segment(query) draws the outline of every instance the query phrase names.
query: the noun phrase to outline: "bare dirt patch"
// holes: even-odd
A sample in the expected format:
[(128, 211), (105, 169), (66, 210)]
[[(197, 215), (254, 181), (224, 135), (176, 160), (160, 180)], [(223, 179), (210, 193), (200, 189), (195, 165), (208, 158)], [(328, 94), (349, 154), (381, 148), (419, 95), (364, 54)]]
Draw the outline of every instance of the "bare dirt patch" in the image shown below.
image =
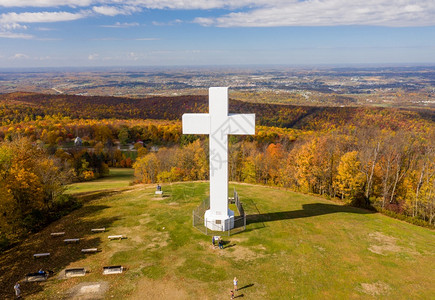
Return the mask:
[(148, 279), (141, 279), (137, 285), (137, 289), (130, 299), (136, 299), (140, 300), (145, 299), (189, 299), (187, 292), (181, 288), (171, 281), (156, 281)]
[(162, 247), (166, 247), (168, 244), (169, 237), (169, 233), (167, 232), (159, 232), (154, 234), (149, 243), (145, 248), (148, 249), (158, 248)]
[(164, 200), (164, 198), (162, 197), (154, 197), (152, 198), (151, 199), (151, 200), (158, 201)]
[(371, 283), (361, 283), (361, 287), (359, 290), (364, 293), (369, 295), (374, 296), (386, 295), (391, 289), (386, 283), (378, 281), (379, 282)]
[[(219, 255), (234, 259), (235, 260), (240, 260), (249, 261), (264, 257), (265, 255), (260, 252), (266, 249), (263, 245), (258, 245), (254, 247), (249, 248), (244, 246), (239, 245), (236, 243), (232, 243), (236, 240), (231, 240), (229, 244), (224, 246), (224, 249), (219, 249), (218, 246), (213, 246), (210, 242), (210, 244), (203, 242), (199, 244), (206, 249), (210, 249), (210, 251), (215, 251)], [(222, 239), (225, 241), (225, 238)], [(258, 250), (260, 251), (253, 251)]]
[(104, 281), (98, 282), (84, 282), (79, 284), (68, 290), (67, 295), (67, 299), (81, 300), (100, 299), (104, 299), (104, 296), (109, 287), (108, 283)]
[(396, 238), (385, 235), (379, 232), (373, 232), (375, 233), (371, 233), (370, 232), (369, 237), (376, 243), (369, 246), (368, 250), (374, 253), (382, 255), (386, 255), (389, 252), (399, 252), (403, 250), (400, 246), (396, 245), (397, 238), (396, 240)]
[(239, 237), (231, 237), (231, 241), (237, 244), (248, 241), (248, 238), (244, 237), (243, 237), (237, 236)]
[(229, 249), (224, 249), (219, 251), (219, 254), (226, 257), (231, 258), (235, 260), (251, 261), (260, 258), (264, 257), (264, 255), (260, 253), (258, 253), (246, 247), (235, 245), (237, 246), (234, 246), (233, 250), (229, 251)]

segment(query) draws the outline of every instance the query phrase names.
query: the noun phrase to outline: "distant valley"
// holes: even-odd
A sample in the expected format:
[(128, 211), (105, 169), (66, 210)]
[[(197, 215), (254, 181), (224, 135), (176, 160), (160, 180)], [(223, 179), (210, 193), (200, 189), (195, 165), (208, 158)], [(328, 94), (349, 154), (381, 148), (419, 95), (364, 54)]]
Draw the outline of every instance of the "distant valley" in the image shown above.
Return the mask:
[(209, 86), (229, 86), (232, 98), (251, 102), (270, 103), (280, 103), (316, 106), (371, 106), (394, 107), (435, 107), (435, 66), (407, 67), (355, 67), (351, 68), (267, 67), (222, 67), (146, 68), (108, 68), (91, 70), (61, 69), (35, 69), (30, 71), (14, 70), (0, 70), (0, 94), (20, 91), (56, 94), (99, 96), (116, 96), (139, 97), (193, 95), (206, 95)]

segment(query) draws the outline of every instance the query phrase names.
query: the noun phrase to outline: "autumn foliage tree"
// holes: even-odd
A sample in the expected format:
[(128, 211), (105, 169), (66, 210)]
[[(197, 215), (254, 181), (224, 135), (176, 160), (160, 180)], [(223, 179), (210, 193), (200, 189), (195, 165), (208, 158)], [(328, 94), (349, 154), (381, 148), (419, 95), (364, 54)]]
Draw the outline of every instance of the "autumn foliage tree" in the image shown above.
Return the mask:
[(49, 156), (46, 152), (36, 147), (26, 137), (9, 142), (4, 142), (0, 144), (0, 223), (1, 227), (0, 238), (4, 241), (13, 240), (27, 231), (31, 231), (36, 229), (47, 221), (58, 208), (65, 199), (61, 197), (65, 189), (65, 185), (69, 180), (72, 174), (70, 168), (62, 164), (60, 160), (54, 157)]
[(342, 199), (350, 202), (357, 203), (361, 198), (361, 194), (365, 179), (363, 173), (360, 172), (361, 163), (358, 159), (358, 151), (352, 151), (344, 154), (341, 158), (339, 164), (337, 168), (337, 174), (335, 184), (339, 193)]
[(137, 181), (143, 183), (168, 182), (176, 181), (197, 180), (204, 180), (208, 178), (208, 163), (203, 144), (198, 140), (182, 147), (175, 147), (171, 149), (161, 148), (156, 152), (151, 152), (140, 157), (136, 161), (133, 166), (135, 170), (135, 176)]

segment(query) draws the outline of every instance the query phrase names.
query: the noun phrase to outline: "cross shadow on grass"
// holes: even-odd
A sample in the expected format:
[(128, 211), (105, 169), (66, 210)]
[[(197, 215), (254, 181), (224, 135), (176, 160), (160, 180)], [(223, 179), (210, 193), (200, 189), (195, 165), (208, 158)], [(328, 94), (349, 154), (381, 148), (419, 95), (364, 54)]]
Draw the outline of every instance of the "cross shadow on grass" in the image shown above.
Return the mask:
[(252, 214), (246, 216), (246, 220), (247, 224), (256, 223), (284, 220), (292, 219), (305, 218), (328, 214), (339, 213), (343, 212), (347, 213), (360, 214), (368, 214), (375, 213), (374, 211), (358, 208), (347, 206), (337, 205), (333, 204), (319, 203), (311, 203), (302, 205), (303, 208), (300, 210), (277, 212), (265, 213)]

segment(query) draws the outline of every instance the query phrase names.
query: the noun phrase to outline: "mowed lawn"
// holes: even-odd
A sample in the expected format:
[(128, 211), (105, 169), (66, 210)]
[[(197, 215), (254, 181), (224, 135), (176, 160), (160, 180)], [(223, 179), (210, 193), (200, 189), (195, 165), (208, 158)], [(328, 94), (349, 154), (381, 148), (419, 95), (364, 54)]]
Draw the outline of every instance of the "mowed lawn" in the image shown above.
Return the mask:
[[(40, 268), (51, 269), (56, 273), (45, 283), (22, 283), (23, 291), (27, 299), (60, 299), (64, 298), (95, 299), (229, 299), (233, 277), (238, 276), (240, 289), (235, 295), (245, 299), (433, 299), (435, 294), (435, 232), (368, 211), (344, 206), (323, 199), (279, 189), (241, 184), (230, 184), (230, 192), (236, 187), (248, 215), (247, 231), (223, 238), (226, 243), (223, 250), (212, 248), (210, 236), (206, 236), (192, 226), (192, 211), (208, 194), (208, 182), (167, 184), (163, 185), (164, 197), (154, 196), (155, 186), (140, 185), (102, 194), (79, 209), (0, 256), (1, 269), (11, 271), (15, 277), (11, 279), (1, 272), (1, 281), (13, 282), (17, 277)], [(62, 280), (62, 269), (83, 266), (89, 271), (86, 276)], [(128, 268), (122, 275), (102, 275), (102, 266), (121, 265)], [(82, 238), (78, 244), (64, 245), (61, 238), (50, 238), (50, 232), (66, 231), (65, 238)], [(51, 252), (49, 259), (32, 260), (32, 253)], [(86, 255), (80, 253), (81, 248), (98, 247), (102, 252)], [(125, 234), (128, 239), (109, 241), (107, 235)], [(91, 234), (91, 228), (106, 227), (107, 232)]]
[(90, 192), (127, 187), (134, 180), (133, 176), (134, 170), (130, 168), (111, 168), (108, 176), (96, 180), (85, 182), (75, 183), (68, 186), (66, 193), (71, 194), (83, 193)]

